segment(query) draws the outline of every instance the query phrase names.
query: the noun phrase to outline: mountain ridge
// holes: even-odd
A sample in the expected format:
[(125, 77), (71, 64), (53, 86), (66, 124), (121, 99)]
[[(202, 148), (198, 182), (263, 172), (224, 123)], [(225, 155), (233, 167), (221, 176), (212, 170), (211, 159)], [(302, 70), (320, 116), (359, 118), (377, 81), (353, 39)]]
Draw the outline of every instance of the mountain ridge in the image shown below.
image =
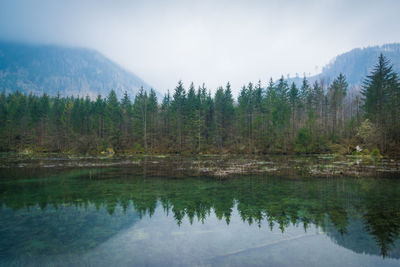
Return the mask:
[(42, 45), (23, 43), (0, 41), (0, 91), (8, 94), (18, 90), (24, 93), (42, 94), (55, 95), (59, 93), (63, 96), (77, 96), (94, 98), (100, 94), (104, 97), (108, 95), (109, 91), (112, 89), (116, 91), (118, 97), (121, 98), (126, 90), (130, 97), (134, 97), (141, 87), (148, 91), (151, 87), (135, 74), (125, 69), (96, 50), (86, 48), (55, 45)]
[[(341, 72), (345, 75), (350, 87), (354, 87), (358, 88), (361, 87), (363, 81), (378, 62), (378, 58), (381, 53), (387, 58), (388, 58), (393, 66), (393, 69), (400, 74), (400, 43), (391, 43), (382, 45), (363, 47), (365, 48), (355, 48), (347, 52), (340, 54), (335, 57), (326, 65), (322, 68), (322, 72), (312, 76), (306, 77), (310, 84), (314, 83), (316, 81), (325, 80), (325, 85), (330, 84)], [(300, 87), (304, 78), (298, 77), (293, 78), (289, 78), (287, 82), (294, 83)]]
[[(132, 99), (136, 95), (141, 86), (148, 92), (151, 87), (135, 74), (127, 70), (95, 50), (88, 48), (48, 44), (34, 44), (4, 41), (0, 41), (0, 92), (9, 93), (19, 91), (27, 94), (32, 93), (38, 95), (45, 93), (53, 96), (59, 93), (63, 96), (78, 96), (83, 97), (88, 96), (93, 99), (100, 94), (105, 98), (111, 89), (115, 90), (118, 97), (122, 98), (125, 90)], [(310, 84), (324, 79), (325, 85), (330, 84), (340, 73), (344, 73), (351, 89), (359, 89), (363, 80), (377, 62), (379, 54), (383, 53), (392, 63), (396, 72), (400, 73), (400, 43), (391, 43), (378, 46), (372, 46), (361, 48), (356, 48), (335, 57), (326, 65), (322, 69), (321, 73), (307, 77)], [(288, 78), (288, 82), (301, 86), (303, 77)], [(156, 91), (158, 98), (162, 99), (162, 94)]]

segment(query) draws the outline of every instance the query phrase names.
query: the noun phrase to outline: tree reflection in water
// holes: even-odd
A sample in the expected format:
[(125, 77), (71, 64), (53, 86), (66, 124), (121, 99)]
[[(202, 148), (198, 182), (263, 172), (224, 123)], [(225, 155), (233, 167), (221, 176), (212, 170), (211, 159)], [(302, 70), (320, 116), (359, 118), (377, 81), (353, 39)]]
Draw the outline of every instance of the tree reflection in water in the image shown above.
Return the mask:
[[(243, 221), (249, 224), (256, 224), (260, 227), (268, 227), (272, 230), (277, 227), (283, 232), (288, 226), (302, 224), (305, 231), (312, 225), (318, 227), (338, 244), (359, 253), (378, 254), (384, 257), (400, 258), (399, 236), (400, 232), (400, 184), (394, 180), (365, 178), (361, 179), (345, 178), (311, 178), (290, 179), (279, 177), (255, 176), (243, 176), (222, 180), (211, 178), (183, 178), (147, 177), (131, 174), (129, 169), (105, 169), (87, 170), (80, 169), (65, 171), (61, 170), (55, 173), (32, 173), (15, 170), (7, 172), (7, 179), (2, 179), (0, 189), (2, 213), (21, 210), (35, 210), (38, 206), (40, 210), (53, 209), (66, 209), (66, 206), (74, 206), (76, 210), (86, 211), (94, 216), (98, 212), (106, 211), (119, 221), (111, 221), (97, 227), (114, 227), (116, 231), (109, 231), (110, 235), (127, 225), (124, 216), (132, 223), (145, 215), (153, 216), (158, 204), (162, 206), (165, 214), (172, 214), (178, 226), (186, 216), (191, 224), (195, 219), (207, 224), (207, 217), (213, 212), (219, 220), (223, 220), (229, 225), (235, 207)], [(84, 216), (84, 212), (75, 212), (75, 217)]]

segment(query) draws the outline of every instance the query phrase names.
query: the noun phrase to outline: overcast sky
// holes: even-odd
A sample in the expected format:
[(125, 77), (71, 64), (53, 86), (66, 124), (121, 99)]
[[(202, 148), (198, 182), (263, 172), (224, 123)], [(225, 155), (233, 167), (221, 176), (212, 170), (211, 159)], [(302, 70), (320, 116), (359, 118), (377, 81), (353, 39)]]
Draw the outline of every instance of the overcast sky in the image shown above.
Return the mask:
[(305, 73), (315, 74), (336, 55), (355, 48), (400, 41), (400, 0), (306, 0), (302, 1), (288, 0), (283, 1), (231, 0), (174, 1), (162, 0), (133, 1), (123, 0), (0, 0), (0, 39), (82, 46), (96, 49), (142, 78), (161, 92), (174, 88), (180, 78), (187, 86), (191, 80), (198, 84), (205, 82), (208, 87), (214, 89), (230, 80), (236, 93), (242, 84), (261, 79), (265, 84), (270, 76), (275, 79), (283, 75), (295, 76), (296, 72), (301, 76)]

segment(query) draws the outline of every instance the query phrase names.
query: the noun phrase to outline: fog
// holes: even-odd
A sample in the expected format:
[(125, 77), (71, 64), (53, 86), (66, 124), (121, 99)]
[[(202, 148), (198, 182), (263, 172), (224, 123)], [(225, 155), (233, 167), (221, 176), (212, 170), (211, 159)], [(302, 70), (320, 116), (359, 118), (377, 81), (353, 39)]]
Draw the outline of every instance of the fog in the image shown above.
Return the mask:
[(178, 80), (183, 80), (186, 86), (193, 80), (197, 86), (204, 82), (211, 90), (230, 81), (236, 93), (245, 82), (262, 80), (266, 84), (270, 77), (276, 79), (282, 75), (299, 76), (316, 74), (326, 64), (337, 55), (357, 47), (362, 47), (400, 41), (399, 15), (400, 1), (390, 0), (374, 1), (368, 0), (360, 1), (316, 1), (312, 0), (300, 1), (224, 1), (128, 1), (123, 0), (105, 1), (71, 0), (67, 1), (53, 0), (0, 0), (0, 39), (26, 42), (89, 47), (97, 50), (136, 74), (161, 92), (174, 88)]

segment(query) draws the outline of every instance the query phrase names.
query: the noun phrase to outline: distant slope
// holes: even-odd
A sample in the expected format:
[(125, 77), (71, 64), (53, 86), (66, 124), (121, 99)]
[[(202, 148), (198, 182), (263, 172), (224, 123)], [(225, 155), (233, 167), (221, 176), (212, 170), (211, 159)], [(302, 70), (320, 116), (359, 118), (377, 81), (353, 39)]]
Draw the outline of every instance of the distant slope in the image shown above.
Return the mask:
[(4, 92), (9, 93), (17, 90), (26, 93), (40, 94), (45, 93), (52, 95), (60, 94), (66, 96), (89, 96), (94, 99), (100, 93), (103, 97), (107, 96), (110, 90), (114, 89), (120, 98), (126, 90), (131, 97), (136, 95), (138, 90), (142, 85), (147, 91), (151, 87), (134, 74), (129, 72), (113, 62), (98, 52), (83, 48), (73, 48), (51, 45), (35, 45), (14, 43), (0, 42), (0, 92)]
[[(389, 44), (378, 46), (363, 48), (357, 48), (336, 57), (327, 65), (323, 69), (321, 74), (309, 77), (306, 78), (312, 83), (316, 80), (324, 79), (327, 84), (331, 83), (335, 77), (336, 77), (341, 73), (345, 74), (348, 82), (350, 86), (360, 86), (362, 83), (366, 75), (370, 73), (377, 61), (380, 54), (381, 53), (390, 60), (393, 65), (396, 72), (400, 73), (400, 44), (396, 43), (392, 44)], [(297, 78), (289, 79), (290, 82), (294, 81), (296, 84), (300, 85), (303, 78)]]
[[(341, 233), (332, 225), (328, 225), (326, 228), (326, 234), (336, 243), (342, 247), (349, 249), (355, 253), (371, 255), (383, 256), (382, 253), (384, 250), (387, 254), (386, 257), (391, 258), (400, 259), (400, 240), (395, 238), (391, 243), (389, 239), (385, 239), (386, 243), (382, 244), (379, 244), (378, 240), (373, 238), (375, 237), (368, 232), (365, 222), (359, 214), (357, 218), (350, 217), (347, 222), (346, 229), (346, 234)], [(379, 234), (385, 235), (385, 232)], [(362, 240), (362, 242), (358, 241)]]

